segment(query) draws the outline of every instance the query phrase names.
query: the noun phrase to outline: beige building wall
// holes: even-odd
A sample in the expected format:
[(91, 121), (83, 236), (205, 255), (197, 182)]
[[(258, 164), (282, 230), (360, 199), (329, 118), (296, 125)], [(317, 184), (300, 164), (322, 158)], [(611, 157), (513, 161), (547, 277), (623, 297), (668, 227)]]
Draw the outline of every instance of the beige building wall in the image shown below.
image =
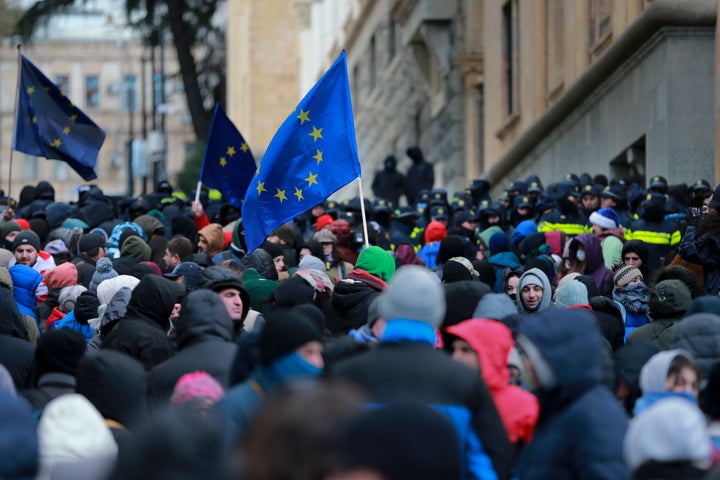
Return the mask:
[(227, 112), (250, 146), (258, 162), (278, 127), (293, 110), (301, 98), (299, 87), (300, 24), (296, 15), (296, 2), (292, 0), (228, 0), (227, 39)]
[[(484, 115), (486, 128), (484, 136), (486, 168), (491, 168), (509, 147), (521, 137), (527, 130), (586, 70), (651, 2), (647, 0), (538, 0), (529, 2), (518, 0), (486, 0), (483, 24), (485, 67), (485, 90), (487, 94)], [(513, 112), (508, 111), (508, 83), (514, 80), (506, 78), (505, 67), (508, 58), (512, 58), (516, 70), (514, 82), (518, 88), (516, 100), (517, 105)], [(512, 34), (516, 42), (511, 53), (506, 52), (504, 37), (508, 5), (514, 25)], [(609, 12), (609, 24), (602, 23)]]
[[(717, 140), (709, 142), (705, 127), (708, 98), (717, 98), (712, 86), (719, 67), (712, 74), (704, 67), (710, 48), (706, 39), (714, 37), (718, 0), (485, 0), (482, 24), (484, 67), (484, 175), (498, 189), (507, 181), (538, 173), (546, 182), (571, 171), (611, 174), (627, 170), (622, 161), (625, 154), (630, 164), (635, 140), (647, 155), (649, 175), (661, 174), (676, 182), (691, 182), (720, 169), (706, 164), (708, 151), (712, 151)], [(699, 108), (688, 111), (690, 103), (697, 103)], [(689, 126), (688, 121), (698, 123), (701, 128)], [(666, 105), (671, 115), (664, 119)]]
[[(108, 195), (122, 195), (126, 193), (130, 115), (124, 103), (123, 78), (127, 75), (134, 75), (136, 79), (135, 97), (137, 106), (133, 118), (134, 138), (142, 138), (142, 71), (141, 60), (144, 48), (137, 42), (107, 40), (85, 41), (76, 39), (58, 40), (39, 40), (23, 49), (23, 53), (53, 82), (59, 76), (67, 76), (69, 80), (68, 97), (106, 133), (106, 139), (100, 151), (96, 166), (97, 179), (89, 183), (97, 185)], [(76, 200), (76, 187), (88, 183), (62, 162), (31, 157), (19, 152), (13, 152), (12, 179), (11, 193), (16, 199), (23, 185), (33, 185), (42, 180), (50, 181), (56, 187), (56, 199), (64, 201)], [(6, 39), (0, 46), (0, 186), (7, 194), (18, 69), (17, 49)], [(181, 87), (168, 78), (166, 86), (166, 103), (168, 110), (166, 117), (167, 150), (166, 159), (168, 178), (172, 179), (184, 166), (187, 144), (195, 140), (187, 112), (184, 94)], [(97, 109), (86, 105), (85, 79), (86, 75), (97, 75), (99, 79), (99, 99)], [(149, 62), (145, 72), (147, 124), (148, 132), (152, 127), (151, 119), (152, 105), (152, 78)], [(172, 48), (165, 48), (165, 67), (167, 75), (178, 70)], [(134, 195), (141, 193), (141, 181), (137, 178), (134, 183)], [(151, 167), (148, 173), (148, 191), (153, 191)]]

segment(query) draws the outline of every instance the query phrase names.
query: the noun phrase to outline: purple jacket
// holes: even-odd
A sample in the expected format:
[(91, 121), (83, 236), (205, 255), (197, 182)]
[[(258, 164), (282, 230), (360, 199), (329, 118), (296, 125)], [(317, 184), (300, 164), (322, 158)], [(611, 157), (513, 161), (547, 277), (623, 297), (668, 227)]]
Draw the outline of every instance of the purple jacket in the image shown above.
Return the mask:
[(579, 246), (581, 245), (586, 254), (586, 265), (585, 274), (591, 277), (595, 282), (599, 294), (605, 296), (611, 297), (613, 288), (612, 271), (605, 266), (601, 246), (600, 239), (592, 233), (585, 233), (572, 238), (569, 248), (569, 258), (572, 260), (576, 258), (576, 254)]

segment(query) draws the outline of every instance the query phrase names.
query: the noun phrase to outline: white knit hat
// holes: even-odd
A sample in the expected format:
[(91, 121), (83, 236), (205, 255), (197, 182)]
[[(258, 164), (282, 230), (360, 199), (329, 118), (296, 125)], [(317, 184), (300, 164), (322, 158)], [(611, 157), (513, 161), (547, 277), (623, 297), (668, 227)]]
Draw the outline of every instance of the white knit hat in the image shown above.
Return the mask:
[(624, 446), (624, 456), (629, 468), (634, 471), (649, 461), (664, 462), (691, 462), (696, 466), (703, 469), (708, 467), (711, 455), (711, 444), (704, 416), (698, 407), (686, 399), (679, 397), (671, 397), (657, 401), (637, 416), (631, 423), (625, 437)]

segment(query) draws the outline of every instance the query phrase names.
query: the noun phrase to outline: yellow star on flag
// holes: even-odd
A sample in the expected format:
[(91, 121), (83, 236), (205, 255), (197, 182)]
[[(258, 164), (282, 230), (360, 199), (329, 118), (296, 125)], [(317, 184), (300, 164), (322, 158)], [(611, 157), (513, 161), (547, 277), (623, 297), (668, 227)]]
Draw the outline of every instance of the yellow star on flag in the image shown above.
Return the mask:
[(319, 129), (313, 126), (313, 131), (307, 135), (314, 137), (313, 138), (315, 143), (319, 138), (323, 138), (322, 135), (322, 128)]
[(309, 115), (309, 111), (303, 111), (301, 108), (300, 110), (300, 114), (295, 117), (300, 120), (301, 124), (301, 125), (305, 123), (305, 121), (310, 121)]
[(63, 133), (67, 135), (68, 134), (69, 134), (71, 130), (70, 127), (64, 127), (63, 129)]
[(234, 146), (229, 146), (227, 149), (227, 155), (231, 157), (235, 155), (236, 151)]
[(72, 116), (71, 114), (69, 118), (74, 122), (77, 120), (78, 116), (77, 114), (73, 114)]
[(258, 184), (256, 188), (258, 193), (258, 195), (259, 197), (262, 192), (267, 192), (264, 185), (265, 185), (265, 182), (258, 182)]
[(56, 148), (60, 147), (62, 145), (62, 141), (58, 138), (51, 143), (51, 147), (52, 146)]
[(31, 95), (35, 92), (35, 88), (32, 86), (31, 86), (26, 89), (26, 93), (29, 95)]
[(226, 158), (224, 157), (220, 157), (220, 159), (219, 164), (224, 168), (227, 164)]
[(274, 196), (274, 197), (279, 199), (280, 203), (281, 203), (286, 200), (287, 200), (286, 193), (286, 191), (281, 189), (277, 188), (277, 192)]
[(300, 189), (297, 187), (295, 187), (295, 191), (294, 194), (297, 198), (299, 202), (300, 201), (303, 200), (303, 196), (302, 189)]
[(247, 143), (242, 143), (240, 148), (242, 151), (243, 152), (247, 152), (249, 149), (249, 145), (248, 147)]
[(318, 149), (316, 149), (316, 155), (312, 156), (314, 157), (311, 157), (317, 160), (317, 165), (319, 165), (323, 160), (323, 152)]
[(314, 174), (311, 172), (309, 172), (309, 176), (304, 179), (304, 180), (308, 182), (308, 187), (312, 186), (314, 184), (318, 184), (317, 179), (318, 174)]
[(36, 124), (37, 122), (37, 117), (35, 116), (33, 116), (32, 121), (33, 124)]

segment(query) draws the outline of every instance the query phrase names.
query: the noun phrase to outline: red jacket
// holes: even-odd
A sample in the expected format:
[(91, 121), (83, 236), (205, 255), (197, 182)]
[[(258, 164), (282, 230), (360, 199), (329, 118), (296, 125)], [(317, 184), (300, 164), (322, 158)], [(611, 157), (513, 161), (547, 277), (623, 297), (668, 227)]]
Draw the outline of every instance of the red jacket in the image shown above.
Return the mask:
[(467, 342), (473, 349), (477, 353), (482, 377), (488, 387), (511, 443), (530, 442), (539, 414), (539, 403), (535, 396), (519, 387), (508, 384), (510, 373), (507, 366), (508, 356), (514, 344), (511, 331), (503, 324), (494, 320), (482, 319), (470, 319), (447, 328), (446, 332)]

